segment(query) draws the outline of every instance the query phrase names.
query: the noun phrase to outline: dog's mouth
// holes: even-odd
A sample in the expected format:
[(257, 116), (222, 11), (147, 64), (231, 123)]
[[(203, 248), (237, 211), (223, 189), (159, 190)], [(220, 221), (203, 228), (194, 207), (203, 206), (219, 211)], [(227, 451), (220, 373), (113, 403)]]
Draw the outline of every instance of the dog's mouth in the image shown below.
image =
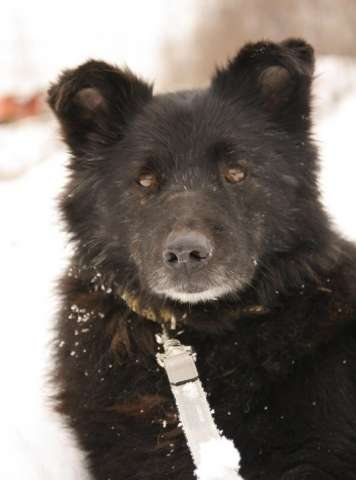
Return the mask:
[(182, 303), (194, 303), (211, 301), (215, 301), (219, 299), (223, 296), (229, 293), (232, 290), (227, 286), (218, 286), (204, 289), (199, 289), (197, 288), (186, 290), (171, 288), (154, 292), (167, 298), (178, 301)]
[(155, 294), (163, 298), (174, 300), (183, 303), (194, 303), (215, 301), (236, 290), (240, 289), (243, 283), (241, 280), (229, 279), (224, 275), (218, 275), (212, 279), (207, 276), (203, 279), (192, 279), (183, 281), (174, 281), (171, 279), (165, 277), (157, 278), (153, 281), (150, 282), (150, 290)]

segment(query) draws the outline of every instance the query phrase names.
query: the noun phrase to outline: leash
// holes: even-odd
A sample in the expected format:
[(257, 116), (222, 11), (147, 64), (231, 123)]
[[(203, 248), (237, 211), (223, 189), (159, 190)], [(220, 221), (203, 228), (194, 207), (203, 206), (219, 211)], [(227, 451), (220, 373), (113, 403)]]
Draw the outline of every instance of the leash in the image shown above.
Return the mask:
[[(141, 317), (160, 324), (162, 329), (162, 334), (156, 336), (156, 340), (164, 351), (156, 355), (158, 364), (165, 369), (175, 401), (185, 436), (196, 468), (195, 473), (199, 480), (242, 480), (238, 474), (240, 458), (239, 454), (231, 440), (226, 439), (218, 429), (213, 418), (195, 363), (196, 356), (190, 346), (183, 345), (178, 339), (170, 337), (167, 328), (175, 330), (177, 322), (184, 323), (188, 313), (161, 308), (156, 309), (151, 306), (144, 305), (139, 297), (127, 290), (116, 292), (130, 310)], [(228, 308), (223, 311), (237, 319), (243, 316), (264, 316), (269, 310), (262, 305), (251, 304), (238, 308)]]
[(238, 480), (239, 455), (232, 442), (221, 436), (214, 421), (208, 402), (199, 377), (195, 362), (196, 357), (191, 347), (181, 344), (178, 339), (169, 337), (167, 328), (163, 324), (162, 335), (157, 338), (158, 343), (163, 346), (163, 352), (157, 354), (158, 364), (165, 369), (177, 407), (185, 436), (196, 468), (196, 474), (200, 480)]

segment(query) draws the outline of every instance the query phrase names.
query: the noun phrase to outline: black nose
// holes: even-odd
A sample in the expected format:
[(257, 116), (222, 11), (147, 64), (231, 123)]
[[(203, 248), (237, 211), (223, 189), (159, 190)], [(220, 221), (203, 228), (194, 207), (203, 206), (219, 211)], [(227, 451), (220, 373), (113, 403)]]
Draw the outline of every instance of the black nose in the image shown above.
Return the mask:
[(189, 272), (197, 270), (205, 265), (211, 257), (213, 248), (212, 243), (207, 236), (197, 231), (192, 231), (176, 232), (172, 231), (168, 237), (166, 243), (163, 253), (163, 260), (168, 267), (176, 269), (184, 269)]

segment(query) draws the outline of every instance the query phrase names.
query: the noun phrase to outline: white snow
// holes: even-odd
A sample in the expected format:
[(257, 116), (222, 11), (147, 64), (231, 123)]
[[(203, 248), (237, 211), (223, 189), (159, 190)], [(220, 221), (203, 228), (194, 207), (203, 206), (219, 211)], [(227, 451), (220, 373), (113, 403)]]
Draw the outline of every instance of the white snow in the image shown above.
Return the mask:
[[(1, 181), (0, 186), (0, 207), (1, 229), (0, 243), (1, 261), (0, 289), (1, 293), (2, 333), (0, 340), (0, 375), (2, 388), (0, 398), (0, 448), (1, 454), (0, 477), (12, 480), (57, 480), (64, 478), (71, 480), (87, 480), (83, 457), (79, 452), (72, 437), (63, 426), (61, 419), (51, 411), (48, 397), (49, 389), (45, 380), (51, 360), (48, 345), (56, 305), (53, 289), (55, 279), (64, 266), (66, 250), (63, 236), (59, 228), (54, 206), (54, 197), (64, 179), (63, 163), (65, 154), (57, 153), (41, 163), (34, 166), (25, 174), (15, 180)], [(16, 143), (20, 152), (27, 148), (27, 144)]]
[(195, 472), (198, 480), (237, 480), (242, 478), (237, 473), (239, 469), (240, 456), (232, 441), (221, 436), (221, 438), (208, 441), (202, 444), (200, 448), (200, 463)]
[(337, 230), (348, 239), (356, 241), (356, 217), (355, 213), (356, 197), (355, 179), (356, 175), (356, 142), (354, 125), (356, 121), (356, 61), (352, 59), (346, 59), (334, 57), (324, 57), (317, 62), (316, 80), (314, 84), (314, 92), (316, 112), (316, 121), (315, 136), (320, 149), (321, 164), (320, 183), (322, 194), (321, 198)]

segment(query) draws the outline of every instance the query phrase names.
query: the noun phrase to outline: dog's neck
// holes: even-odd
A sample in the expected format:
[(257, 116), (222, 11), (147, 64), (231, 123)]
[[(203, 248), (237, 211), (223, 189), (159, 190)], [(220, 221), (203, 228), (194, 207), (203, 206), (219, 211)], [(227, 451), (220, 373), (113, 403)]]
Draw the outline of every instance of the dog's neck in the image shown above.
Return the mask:
[[(152, 305), (146, 305), (140, 296), (131, 292), (125, 290), (119, 294), (120, 298), (125, 302), (130, 311), (141, 317), (151, 321), (166, 325), (171, 329), (174, 330), (177, 324), (186, 324), (192, 308), (191, 305), (183, 306), (185, 305), (175, 304), (171, 307), (166, 304), (164, 306), (156, 307)], [(268, 308), (259, 304), (250, 304), (242, 306), (225, 303), (221, 305), (221, 314), (228, 314), (236, 319), (240, 318), (242, 316), (260, 316), (268, 313)], [(214, 305), (214, 311), (219, 306), (218, 302), (214, 303), (210, 303), (209, 305)], [(211, 314), (208, 308), (205, 311), (207, 315)]]

